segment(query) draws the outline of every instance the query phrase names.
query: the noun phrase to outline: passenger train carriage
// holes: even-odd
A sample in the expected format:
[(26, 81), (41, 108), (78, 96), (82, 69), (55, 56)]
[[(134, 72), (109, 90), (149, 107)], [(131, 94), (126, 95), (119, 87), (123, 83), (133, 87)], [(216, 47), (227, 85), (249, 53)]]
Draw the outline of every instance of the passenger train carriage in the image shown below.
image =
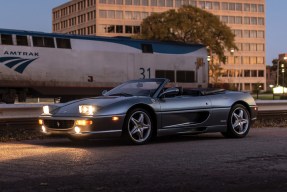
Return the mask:
[(207, 53), (206, 49), (203, 45), (177, 44), (175, 43), (135, 40), (127, 38), (113, 38), (89, 36), (84, 36), (57, 34), (14, 30), (0, 29), (0, 101), (12, 104), (17, 96), (19, 101), (25, 101), (27, 96), (60, 97), (65, 100), (69, 98), (100, 95), (102, 90), (114, 87), (120, 83), (132, 79), (167, 78), (179, 86), (188, 87), (207, 87), (208, 83), (208, 74)]

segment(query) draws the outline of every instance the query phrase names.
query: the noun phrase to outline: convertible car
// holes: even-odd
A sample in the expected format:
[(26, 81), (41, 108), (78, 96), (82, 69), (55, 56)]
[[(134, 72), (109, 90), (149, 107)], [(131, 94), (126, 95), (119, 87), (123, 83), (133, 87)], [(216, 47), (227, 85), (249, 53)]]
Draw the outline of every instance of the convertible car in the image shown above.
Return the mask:
[(51, 105), (43, 107), (43, 114), (39, 117), (39, 122), (42, 132), (46, 134), (58, 134), (65, 135), (73, 141), (81, 141), (86, 139), (104, 137), (118, 137), (122, 136), (127, 141), (134, 144), (143, 144), (149, 142), (152, 137), (161, 136), (171, 134), (194, 134), (212, 132), (221, 132), (224, 137), (243, 138), (248, 134), (252, 122), (256, 119), (257, 109), (256, 103), (249, 93), (229, 91), (220, 89), (183, 89), (180, 87), (171, 87), (168, 79), (160, 78), (155, 79), (150, 79), (132, 80), (120, 85), (98, 97), (75, 100), (70, 102)]

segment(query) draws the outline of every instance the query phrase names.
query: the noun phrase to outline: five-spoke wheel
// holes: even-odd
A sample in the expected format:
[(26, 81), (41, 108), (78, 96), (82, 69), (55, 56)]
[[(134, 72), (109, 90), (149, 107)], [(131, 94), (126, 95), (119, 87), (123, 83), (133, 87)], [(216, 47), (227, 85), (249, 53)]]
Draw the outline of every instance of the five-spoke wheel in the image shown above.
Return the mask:
[(126, 130), (125, 130), (128, 141), (135, 144), (143, 144), (147, 142), (151, 139), (153, 126), (152, 119), (148, 111), (147, 111), (143, 109), (133, 109), (128, 115), (126, 120), (125, 125)]
[(244, 137), (248, 134), (250, 127), (250, 116), (249, 111), (242, 105), (238, 104), (234, 106), (233, 106), (230, 112), (228, 119), (228, 123), (227, 132), (222, 133), (225, 137), (240, 138)]

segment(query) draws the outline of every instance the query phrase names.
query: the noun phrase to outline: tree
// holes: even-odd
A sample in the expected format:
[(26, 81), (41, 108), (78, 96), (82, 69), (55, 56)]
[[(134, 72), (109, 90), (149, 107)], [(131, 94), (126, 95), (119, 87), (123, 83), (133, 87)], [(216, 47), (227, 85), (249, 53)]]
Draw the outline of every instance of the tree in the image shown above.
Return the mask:
[(208, 12), (198, 8), (191, 6), (184, 6), (176, 10), (170, 10), (165, 12), (159, 13), (154, 13), (150, 16), (144, 19), (141, 25), (142, 33), (137, 37), (144, 39), (158, 40), (169, 41), (174, 41), (188, 43), (197, 43), (206, 45), (210, 54), (216, 54), (221, 62), (225, 63), (226, 59), (224, 54), (225, 50), (237, 49), (234, 40), (235, 36), (227, 25), (221, 22), (218, 17)]

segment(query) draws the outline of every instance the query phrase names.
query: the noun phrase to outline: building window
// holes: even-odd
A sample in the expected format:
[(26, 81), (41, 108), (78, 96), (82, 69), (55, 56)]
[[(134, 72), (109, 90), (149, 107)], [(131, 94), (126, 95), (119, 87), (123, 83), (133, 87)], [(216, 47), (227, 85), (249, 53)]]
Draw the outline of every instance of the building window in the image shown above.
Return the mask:
[(234, 11), (235, 9), (235, 3), (229, 3), (229, 10), (230, 10)]
[(264, 38), (264, 31), (259, 30), (258, 32), (257, 30), (257, 38)]
[(218, 2), (213, 2), (212, 8), (215, 10), (220, 10), (220, 3)]
[(165, 0), (158, 0), (158, 6), (161, 7), (165, 7)]
[(227, 2), (224, 2), (221, 4), (222, 10), (228, 10), (228, 3)]
[(264, 64), (264, 57), (257, 57), (257, 64)]
[(130, 11), (125, 11), (125, 19), (132, 19), (132, 12)]
[(264, 51), (264, 44), (257, 44), (257, 51)]
[(250, 64), (250, 61), (248, 56), (244, 56), (242, 57), (243, 61), (243, 64)]
[[(157, 6), (157, 0), (151, 0), (151, 6)], [(180, 6), (181, 6), (181, 5), (180, 4)]]
[(115, 18), (118, 19), (123, 19), (123, 11), (116, 11), (115, 14)]
[(257, 77), (257, 70), (251, 70), (251, 77)]
[(121, 25), (116, 25), (116, 33), (123, 33), (123, 26)]
[(242, 17), (238, 16), (236, 16), (235, 21), (236, 24), (242, 24)]
[(250, 51), (250, 44), (248, 43), (243, 43), (242, 46), (242, 51)]
[(249, 12), (250, 12), (250, 4), (244, 4), (244, 11)]
[(253, 56), (251, 57), (250, 58), (250, 64), (257, 64), (257, 57)]
[(260, 17), (258, 19), (258, 24), (260, 25), (264, 25), (264, 18)]
[(257, 4), (251, 4), (251, 12), (257, 12)]
[(173, 7), (173, 0), (166, 0), (166, 7)]
[(131, 34), (132, 32), (132, 26), (125, 26), (125, 33)]
[(140, 0), (133, 0), (133, 5), (139, 6), (140, 4)]
[(257, 31), (255, 30), (251, 30), (250, 33), (250, 37), (252, 38), (256, 38), (257, 36)]
[(125, 0), (125, 5), (132, 5), (132, 0)]
[(141, 3), (141, 5), (146, 6), (150, 5), (149, 4), (149, 1), (147, 0), (142, 0)]
[(222, 22), (224, 23), (228, 23), (228, 16), (222, 16), (221, 19)]
[(244, 17), (244, 24), (250, 24), (250, 17)]
[(249, 38), (250, 36), (250, 31), (248, 30), (244, 30), (243, 35), (244, 38)]
[(255, 43), (251, 43), (250, 46), (250, 51), (256, 51), (257, 49), (257, 47)]
[(229, 23), (230, 24), (234, 24), (235, 22), (235, 16), (229, 16), (228, 24)]
[(133, 33), (135, 34), (139, 34), (140, 32), (140, 26), (133, 26)]
[(108, 10), (107, 13), (107, 18), (114, 19), (115, 17), (115, 11), (113, 10)]
[(251, 19), (251, 24), (253, 25), (257, 25), (257, 17), (251, 17), (250, 21)]
[(264, 5), (263, 4), (259, 4), (258, 7), (258, 12), (264, 12)]
[(244, 70), (244, 77), (250, 77), (250, 70)]
[(242, 4), (240, 3), (236, 3), (235, 6), (236, 11), (242, 11)]
[(258, 70), (258, 77), (264, 77), (264, 70)]
[(99, 10), (99, 17), (102, 18), (107, 18), (107, 11), (105, 10)]
[(242, 37), (242, 30), (234, 30), (234, 33), (236, 37)]

